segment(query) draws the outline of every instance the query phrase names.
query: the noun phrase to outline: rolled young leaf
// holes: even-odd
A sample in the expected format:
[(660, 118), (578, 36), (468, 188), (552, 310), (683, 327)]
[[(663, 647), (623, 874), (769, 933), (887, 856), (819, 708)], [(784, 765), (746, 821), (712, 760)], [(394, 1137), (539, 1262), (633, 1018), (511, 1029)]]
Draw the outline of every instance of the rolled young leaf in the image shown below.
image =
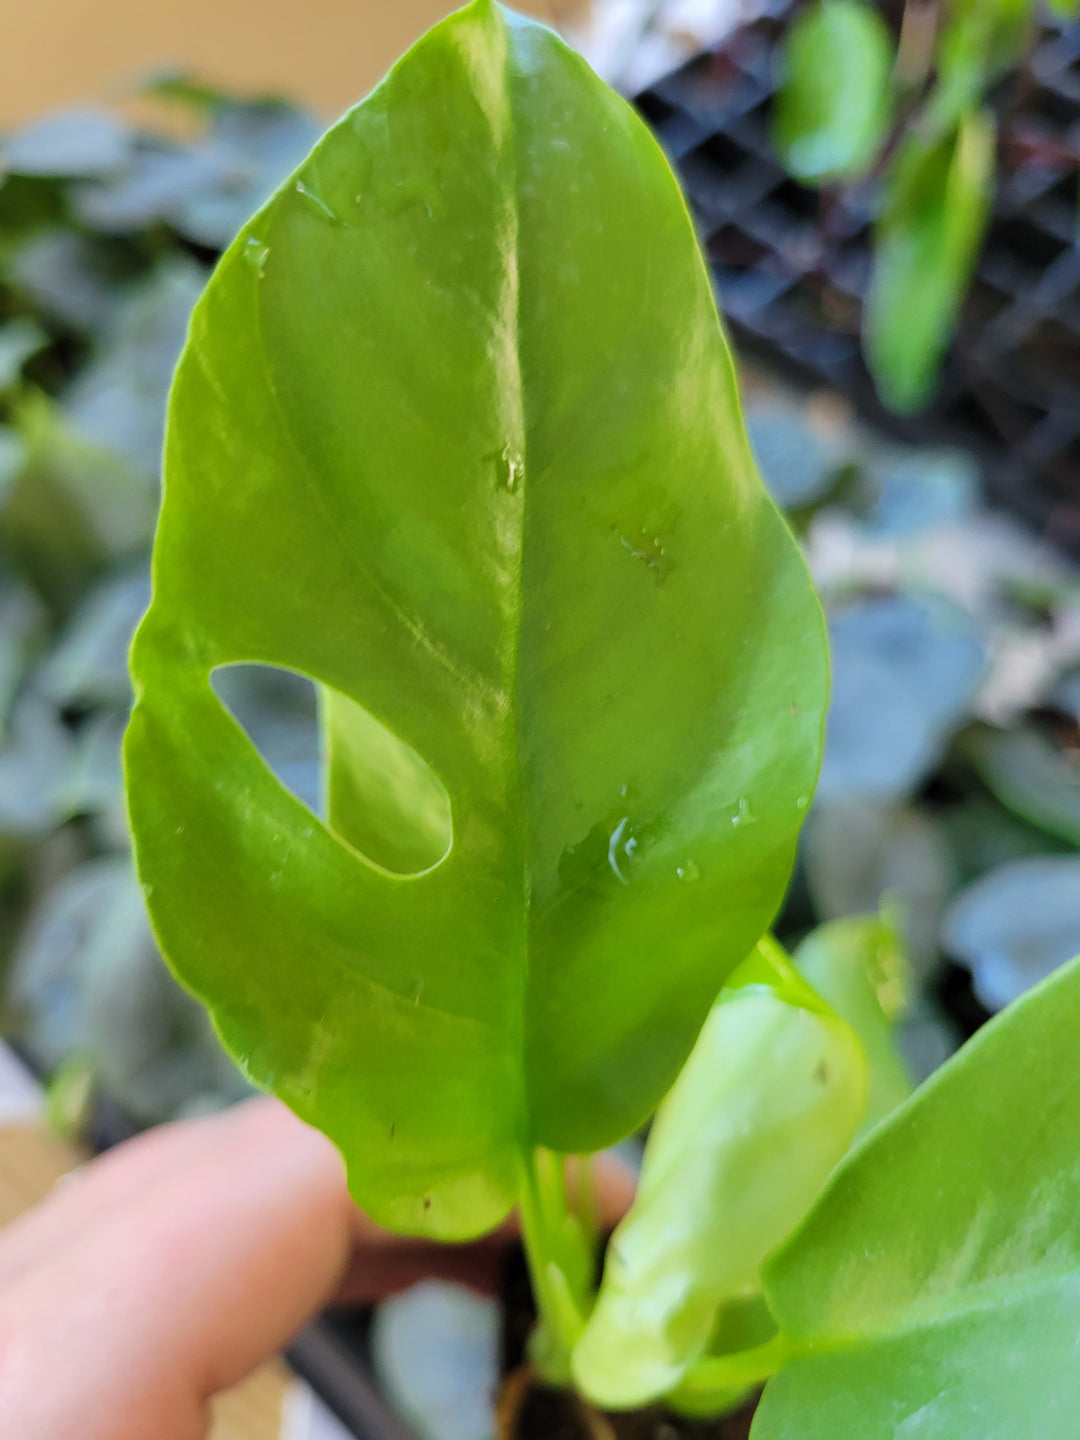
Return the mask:
[(902, 414), (916, 410), (928, 400), (962, 305), (984, 233), (992, 196), (995, 158), (995, 123), (989, 111), (967, 113), (946, 137), (929, 141), (914, 131), (897, 154), (885, 208), (876, 228), (872, 275), (863, 319), (863, 349), (883, 403)]
[(872, 166), (891, 120), (893, 100), (890, 80), (893, 63), (893, 43), (887, 26), (879, 12), (861, 0), (821, 0), (801, 12), (788, 33), (780, 59), (781, 82), (774, 114), (774, 141), (783, 164), (796, 179), (811, 182), (856, 178)]
[(1080, 1321), (1080, 1093), (1076, 1047), (1080, 1027), (1080, 960), (1075, 960), (986, 1026), (839, 1167), (810, 1216), (765, 1268), (766, 1293), (777, 1321), (799, 1354), (769, 1383), (753, 1425), (752, 1440), (907, 1440), (987, 1440), (991, 1436), (1073, 1440), (1080, 1407), (1080, 1372), (1075, 1359)]
[[(415, 1233), (464, 1238), (494, 1225), (515, 1200), (524, 1145), (591, 1151), (628, 1132), (652, 1110), (678, 1071), (725, 975), (748, 953), (778, 905), (819, 761), (827, 676), (822, 621), (801, 557), (754, 471), (740, 415), (733, 369), (687, 211), (665, 158), (638, 118), (550, 31), (479, 0), (426, 35), (372, 95), (337, 124), (229, 248), (197, 309), (172, 392), (152, 604), (132, 650), (137, 700), (125, 748), (137, 862), (157, 934), (178, 976), (210, 1005), (222, 1038), (256, 1084), (273, 1090), (342, 1147), (356, 1199), (382, 1223)], [(325, 697), (328, 817), (320, 820), (277, 781), (210, 686), (214, 669), (243, 661), (274, 665), (314, 678)]]
[(773, 945), (741, 966), (711, 1012), (684, 1069), (661, 1106), (649, 1136), (637, 1196), (610, 1241), (599, 1299), (573, 1355), (574, 1380), (592, 1402), (621, 1409), (649, 1403), (671, 1390), (707, 1348), (722, 1302), (757, 1291), (761, 1261), (797, 1224), (855, 1135), (867, 1097), (863, 1051), (848, 1025), (829, 1011)]
[(907, 1098), (913, 1087), (893, 1038), (894, 1027), (906, 1009), (912, 978), (895, 926), (885, 915), (858, 915), (841, 918), (819, 926), (802, 941), (791, 958), (797, 970), (837, 1015), (850, 1025), (862, 1045), (867, 1063), (867, 1100), (861, 1126), (868, 1130)]

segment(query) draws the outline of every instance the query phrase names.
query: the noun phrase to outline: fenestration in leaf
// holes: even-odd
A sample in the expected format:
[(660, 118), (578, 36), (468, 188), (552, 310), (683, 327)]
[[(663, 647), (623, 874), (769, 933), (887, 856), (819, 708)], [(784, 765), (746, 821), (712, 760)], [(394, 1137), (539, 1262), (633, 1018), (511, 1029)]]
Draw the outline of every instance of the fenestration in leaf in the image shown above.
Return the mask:
[(757, 1440), (1074, 1440), (1080, 1408), (1080, 1369), (1076, 1361), (1080, 1314), (1080, 1087), (1077, 1082), (1077, 1036), (1080, 1031), (1080, 960), (1074, 960), (988, 1025), (839, 1167), (809, 1218), (766, 1267), (766, 1290), (772, 1312), (799, 1353), (766, 1388), (751, 1434)]
[[(603, 1146), (639, 1123), (670, 1084), (725, 977), (753, 946), (778, 905), (818, 766), (827, 680), (822, 620), (802, 560), (752, 468), (733, 371), (687, 211), (666, 161), (638, 118), (552, 32), (480, 0), (430, 31), (371, 96), (336, 126), (230, 247), (197, 310), (172, 395), (152, 604), (132, 650), (137, 702), (125, 748), (137, 863), (159, 939), (179, 977), (210, 1005), (222, 1037), (250, 1075), (328, 1133), (344, 1151), (355, 1196), (378, 1220), (406, 1231), (461, 1238), (494, 1225), (514, 1200), (523, 1144), (577, 1152)], [(329, 828), (279, 785), (210, 688), (214, 668), (246, 660), (310, 675), (329, 695)], [(439, 862), (439, 818), (449, 797), (453, 843)], [(402, 876), (410, 852), (433, 868)], [(395, 784), (372, 791), (389, 763)]]

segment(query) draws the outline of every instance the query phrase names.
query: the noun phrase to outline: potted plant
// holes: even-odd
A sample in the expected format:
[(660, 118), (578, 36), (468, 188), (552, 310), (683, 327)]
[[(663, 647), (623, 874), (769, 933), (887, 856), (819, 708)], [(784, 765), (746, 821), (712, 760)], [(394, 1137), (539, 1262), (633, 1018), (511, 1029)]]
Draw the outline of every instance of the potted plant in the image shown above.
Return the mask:
[[(426, 35), (372, 95), (337, 124), (231, 244), (195, 311), (172, 391), (152, 602), (131, 651), (136, 701), (124, 748), (138, 872), (162, 949), (245, 1071), (339, 1144), (358, 1203), (388, 1227), (453, 1243), (486, 1233), (517, 1206), (539, 1312), (526, 1379), (561, 1391), (598, 1435), (608, 1414), (665, 1404), (677, 1413), (722, 1415), (767, 1381), (754, 1436), (1067, 1436), (1075, 1409), (1076, 1126), (1080, 1092), (1072, 1080), (1080, 970), (1069, 966), (998, 1019), (908, 1102), (888, 1042), (898, 972), (888, 928), (865, 920), (812, 938), (797, 967), (769, 935), (820, 761), (828, 666), (821, 612), (794, 542), (757, 478), (741, 424), (733, 369), (687, 212), (666, 160), (640, 121), (549, 30), (477, 0)], [(324, 814), (318, 816), (276, 779), (214, 688), (214, 675), (253, 662), (311, 677), (319, 687), (325, 751)], [(655, 1115), (637, 1200), (609, 1246), (598, 1286), (587, 1188), (567, 1185), (567, 1156), (589, 1156)]]

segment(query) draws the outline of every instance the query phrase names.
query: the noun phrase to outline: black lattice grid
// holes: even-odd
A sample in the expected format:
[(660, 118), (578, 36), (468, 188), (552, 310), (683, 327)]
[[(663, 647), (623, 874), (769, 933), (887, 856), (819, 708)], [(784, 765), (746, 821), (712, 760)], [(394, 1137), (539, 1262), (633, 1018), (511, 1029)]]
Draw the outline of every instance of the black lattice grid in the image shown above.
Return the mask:
[(1080, 252), (1077, 196), (1080, 153), (1080, 26), (1043, 25), (1020, 84), (1002, 86), (1002, 168), (994, 218), (935, 404), (921, 416), (900, 419), (881, 408), (861, 356), (858, 336), (876, 188), (866, 185), (830, 201), (788, 178), (769, 143), (776, 43), (794, 6), (791, 0), (772, 0), (766, 12), (714, 53), (702, 54), (640, 95), (636, 100), (681, 175), (712, 265), (722, 309), (740, 343), (850, 397), (862, 412), (902, 440), (963, 444), (981, 456), (994, 494), (1062, 545), (1080, 550)]

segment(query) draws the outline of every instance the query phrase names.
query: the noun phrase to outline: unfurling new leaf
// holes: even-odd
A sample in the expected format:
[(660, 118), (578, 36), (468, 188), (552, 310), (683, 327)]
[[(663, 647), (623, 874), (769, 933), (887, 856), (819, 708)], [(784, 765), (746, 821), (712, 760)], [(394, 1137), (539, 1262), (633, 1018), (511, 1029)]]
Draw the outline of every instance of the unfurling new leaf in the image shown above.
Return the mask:
[(714, 1006), (683, 1071), (661, 1106), (650, 1134), (635, 1204), (612, 1236), (598, 1302), (572, 1358), (575, 1379), (588, 1398), (611, 1409), (646, 1404), (670, 1392), (707, 1350), (722, 1304), (757, 1295), (761, 1262), (799, 1221), (855, 1135), (866, 1100), (866, 1066), (859, 1043), (849, 1026), (826, 1008), (772, 942), (767, 942), (737, 972)]

